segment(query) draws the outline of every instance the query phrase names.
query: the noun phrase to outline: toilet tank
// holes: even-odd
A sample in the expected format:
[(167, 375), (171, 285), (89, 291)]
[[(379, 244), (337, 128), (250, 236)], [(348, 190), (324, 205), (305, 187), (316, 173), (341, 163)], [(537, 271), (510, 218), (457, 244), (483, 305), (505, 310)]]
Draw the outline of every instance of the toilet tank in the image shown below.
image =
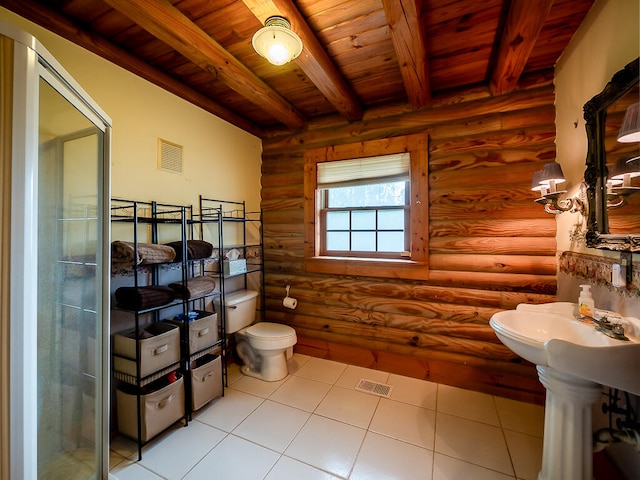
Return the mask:
[(256, 305), (258, 292), (250, 290), (239, 290), (225, 295), (225, 308), (226, 330), (227, 334), (233, 333), (253, 323), (256, 315)]

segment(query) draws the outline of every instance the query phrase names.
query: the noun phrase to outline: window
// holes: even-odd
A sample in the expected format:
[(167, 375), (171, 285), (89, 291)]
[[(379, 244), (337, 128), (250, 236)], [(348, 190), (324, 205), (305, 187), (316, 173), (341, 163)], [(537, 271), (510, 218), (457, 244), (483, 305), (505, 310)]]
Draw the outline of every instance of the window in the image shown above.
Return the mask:
[(320, 256), (337, 256), (394, 258), (409, 257), (409, 200), (410, 182), (409, 153), (403, 153), (374, 157), (318, 163), (317, 168), (317, 188), (320, 201), (319, 230)]
[(308, 271), (354, 275), (425, 279), (428, 271), (428, 209), (427, 134), (409, 136), (308, 150), (305, 154), (305, 209), (306, 235), (305, 266)]

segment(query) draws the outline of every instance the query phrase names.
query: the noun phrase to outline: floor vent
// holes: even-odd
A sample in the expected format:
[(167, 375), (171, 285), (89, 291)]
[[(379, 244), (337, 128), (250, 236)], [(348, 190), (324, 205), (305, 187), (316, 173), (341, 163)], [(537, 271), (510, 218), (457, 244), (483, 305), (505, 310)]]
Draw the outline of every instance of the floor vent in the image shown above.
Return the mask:
[(356, 390), (388, 398), (390, 397), (392, 386), (364, 379), (361, 379), (356, 387)]

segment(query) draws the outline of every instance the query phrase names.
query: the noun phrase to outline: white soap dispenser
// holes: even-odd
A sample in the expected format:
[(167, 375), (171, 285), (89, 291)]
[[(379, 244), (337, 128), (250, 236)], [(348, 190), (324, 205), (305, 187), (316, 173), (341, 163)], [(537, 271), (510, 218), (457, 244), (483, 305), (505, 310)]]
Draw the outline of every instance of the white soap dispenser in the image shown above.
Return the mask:
[(580, 284), (581, 290), (578, 301), (578, 311), (579, 315), (584, 316), (594, 317), (595, 313), (595, 307), (593, 298), (590, 290), (591, 286), (587, 284), (581, 285)]

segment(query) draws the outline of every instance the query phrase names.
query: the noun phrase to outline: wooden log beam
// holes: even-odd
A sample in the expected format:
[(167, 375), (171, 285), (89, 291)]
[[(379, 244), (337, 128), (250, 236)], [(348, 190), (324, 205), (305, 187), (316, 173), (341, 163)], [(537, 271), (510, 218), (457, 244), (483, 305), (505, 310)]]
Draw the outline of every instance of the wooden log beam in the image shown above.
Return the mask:
[[(396, 353), (417, 359), (442, 361), (457, 365), (466, 365), (479, 368), (486, 368), (490, 366), (497, 367), (503, 372), (520, 373), (524, 372), (537, 378), (535, 374), (535, 367), (528, 362), (516, 356), (514, 362), (505, 362), (501, 360), (473, 356), (455, 352), (445, 352), (428, 349), (418, 349), (396, 344), (385, 345), (374, 342), (369, 345), (356, 338), (352, 339), (349, 335), (327, 334), (321, 331), (295, 326), (298, 338), (315, 339), (317, 346), (321, 348), (321, 342), (336, 343), (360, 347), (371, 351)], [(278, 323), (289, 324), (286, 318), (278, 319)]]
[(275, 199), (294, 197), (303, 198), (304, 194), (304, 186), (301, 182), (300, 184), (278, 185), (271, 187), (263, 186), (261, 190), (261, 197), (264, 203), (270, 200), (277, 200)]
[[(525, 362), (503, 345), (435, 335), (430, 335), (398, 330), (398, 336), (391, 339), (384, 336), (390, 334), (387, 328), (383, 334), (375, 329), (367, 329), (372, 336), (353, 335), (353, 330), (362, 331), (363, 325), (356, 328), (338, 328), (341, 326), (335, 325), (337, 331), (331, 331), (321, 328), (310, 328), (306, 326), (295, 325), (295, 329), (303, 335), (332, 342), (348, 344), (383, 351), (388, 351), (421, 358), (433, 356), (437, 353), (441, 358), (450, 359), (454, 364), (455, 360), (465, 358), (459, 363), (469, 362), (473, 357), (481, 361), (487, 359), (509, 363)], [(284, 319), (280, 323), (289, 324), (288, 320)], [(350, 327), (347, 323), (342, 327)]]
[(261, 207), (263, 211), (273, 211), (285, 209), (294, 209), (303, 208), (304, 204), (304, 199), (300, 197), (282, 197), (272, 200), (263, 200)]
[[(361, 324), (388, 326), (392, 319), (399, 317), (408, 318), (419, 317), (426, 321), (437, 319), (463, 324), (475, 323), (487, 326), (491, 317), (502, 309), (498, 308), (468, 305), (464, 298), (460, 298), (456, 307), (452, 309), (452, 304), (441, 302), (437, 299), (428, 301), (409, 298), (396, 298), (386, 293), (373, 295), (361, 292), (357, 293), (345, 292), (309, 290), (299, 287), (295, 287), (295, 295), (299, 302), (295, 312), (296, 316), (305, 314), (315, 316)], [(268, 301), (275, 299), (275, 303), (269, 306), (282, 310), (281, 300), (284, 289), (276, 287), (267, 286), (266, 296)]]
[(299, 130), (306, 126), (308, 120), (282, 97), (188, 18), (167, 0), (105, 0), (106, 3), (139, 25), (160, 40), (166, 43), (229, 87), (272, 115), (293, 130)]
[(430, 230), (430, 237), (443, 237), (450, 236), (454, 237), (469, 236), (493, 236), (498, 230), (502, 236), (513, 237), (551, 237), (556, 235), (556, 222), (554, 217), (547, 215), (538, 219), (523, 218), (519, 219), (474, 219), (452, 220), (430, 220), (429, 226)]
[[(299, 151), (303, 145), (306, 149), (328, 146), (353, 143), (355, 138), (361, 141), (428, 131), (433, 126), (449, 122), (459, 122), (461, 118), (470, 120), (474, 117), (485, 117), (488, 112), (511, 112), (553, 104), (554, 100), (553, 86), (545, 85), (541, 87), (514, 92), (510, 94), (467, 101), (463, 98), (460, 102), (436, 108), (425, 108), (392, 116), (383, 117), (347, 124), (333, 125), (292, 134), (288, 133), (281, 136), (263, 138), (263, 153), (270, 155)], [(469, 141), (469, 145), (459, 145), (454, 138), (447, 138), (440, 141), (441, 146), (434, 145), (430, 140), (430, 156), (436, 153), (451, 153), (459, 147), (465, 151), (484, 150), (492, 148), (517, 148), (555, 140), (555, 128), (553, 124), (548, 127), (529, 128), (526, 132), (516, 129), (480, 144)]]
[(491, 75), (490, 88), (493, 95), (500, 95), (514, 90), (518, 82), (553, 4), (553, 0), (512, 0), (498, 50), (495, 65)]
[[(529, 187), (533, 173), (543, 167), (544, 162), (539, 162), (529, 161), (511, 165), (494, 166), (484, 169), (478, 169), (473, 171), (482, 171), (487, 180), (483, 182), (483, 186), (479, 186), (477, 180), (474, 175), (470, 175), (470, 170), (466, 169), (450, 169), (446, 170), (442, 169), (430, 174), (430, 179), (437, 185), (437, 189), (447, 189), (452, 188), (464, 191), (468, 188), (476, 188), (480, 191), (483, 187), (488, 190), (505, 186), (509, 187), (522, 186), (529, 189), (529, 193), (528, 198), (533, 198)], [(476, 137), (480, 143), (482, 138)]]
[(551, 141), (546, 145), (537, 145), (529, 147), (516, 147), (512, 148), (504, 147), (497, 149), (482, 150), (480, 149), (468, 152), (431, 153), (429, 160), (429, 169), (432, 173), (441, 170), (464, 169), (469, 169), (479, 167), (484, 167), (511, 166), (511, 164), (529, 162), (549, 162), (554, 160), (556, 155), (555, 142)]
[(519, 292), (527, 292), (550, 295), (555, 295), (557, 290), (557, 279), (555, 275), (508, 274), (504, 273), (468, 272), (435, 270), (431, 270), (429, 281), (434, 284), (443, 286), (494, 289), (497, 290)]
[(469, 271), (499, 273), (541, 274), (542, 275), (555, 275), (557, 270), (556, 260), (554, 256), (510, 255), (492, 255), (464, 254), (456, 253), (454, 254), (434, 254), (430, 255), (429, 260), (430, 268), (441, 270)]
[(303, 168), (298, 169), (283, 173), (268, 175), (263, 175), (261, 178), (261, 183), (262, 187), (274, 187), (298, 184), (302, 186), (304, 179), (304, 174)]
[(496, 112), (473, 118), (461, 118), (455, 121), (433, 126), (429, 129), (429, 133), (432, 138), (440, 140), (447, 138), (453, 138), (460, 137), (462, 132), (467, 136), (491, 132), (510, 131), (529, 127), (533, 125), (555, 125), (555, 110), (552, 104), (540, 107), (525, 109), (519, 111), (509, 112)]
[(348, 121), (362, 120), (364, 112), (359, 100), (352, 89), (337, 68), (292, 0), (242, 0), (245, 4), (260, 21), (263, 25), (267, 18), (274, 15), (284, 16), (291, 23), (291, 29), (301, 38), (303, 45), (303, 53), (294, 61), (327, 99)]
[(389, 26), (392, 40), (409, 102), (415, 108), (421, 108), (427, 105), (431, 98), (430, 84), (424, 30), (421, 20), (421, 10), (422, 0), (383, 0), (383, 5)]
[(431, 254), (438, 253), (466, 254), (473, 255), (520, 255), (543, 256), (555, 256), (556, 252), (556, 242), (555, 237), (509, 237), (489, 236), (487, 237), (439, 237), (430, 239), (429, 249)]
[(491, 201), (464, 204), (452, 204), (432, 203), (430, 206), (430, 212), (433, 218), (444, 220), (456, 220), (476, 218), (483, 218), (486, 220), (536, 218), (540, 218), (544, 210), (531, 199), (513, 200), (507, 201), (495, 199)]
[(298, 274), (294, 272), (280, 273), (271, 272), (264, 275), (268, 294), (278, 298), (283, 292), (286, 285), (292, 285), (295, 293), (300, 288), (317, 292), (335, 292), (340, 293), (346, 291), (366, 295), (382, 295), (397, 299), (411, 299), (426, 302), (436, 302), (442, 304), (441, 311), (448, 310), (450, 315), (455, 314), (451, 305), (470, 305), (498, 309), (514, 309), (519, 303), (548, 303), (556, 300), (555, 296), (543, 294), (516, 292), (504, 292), (487, 289), (479, 289), (426, 285), (421, 282), (414, 283), (388, 281), (372, 281), (368, 279), (360, 279), (356, 280), (334, 276), (328, 277), (304, 273)]
[(242, 129), (259, 137), (265, 137), (265, 132), (252, 122), (221, 105), (163, 72), (152, 67), (127, 51), (119, 47), (102, 37), (89, 32), (72, 22), (67, 18), (39, 3), (29, 0), (3, 0), (2, 6), (30, 21), (66, 39), (150, 82), (192, 103)]
[[(425, 351), (473, 357), (511, 362), (516, 362), (520, 361), (519, 357), (498, 341), (494, 342), (489, 342), (445, 335), (431, 334), (401, 329), (367, 325), (297, 316), (295, 320), (289, 318), (286, 314), (279, 319), (275, 313), (272, 319), (291, 326), (307, 335), (341, 343), (347, 343), (375, 349), (394, 351), (410, 355), (420, 356), (420, 352)], [(345, 342), (346, 337), (349, 341)]]

